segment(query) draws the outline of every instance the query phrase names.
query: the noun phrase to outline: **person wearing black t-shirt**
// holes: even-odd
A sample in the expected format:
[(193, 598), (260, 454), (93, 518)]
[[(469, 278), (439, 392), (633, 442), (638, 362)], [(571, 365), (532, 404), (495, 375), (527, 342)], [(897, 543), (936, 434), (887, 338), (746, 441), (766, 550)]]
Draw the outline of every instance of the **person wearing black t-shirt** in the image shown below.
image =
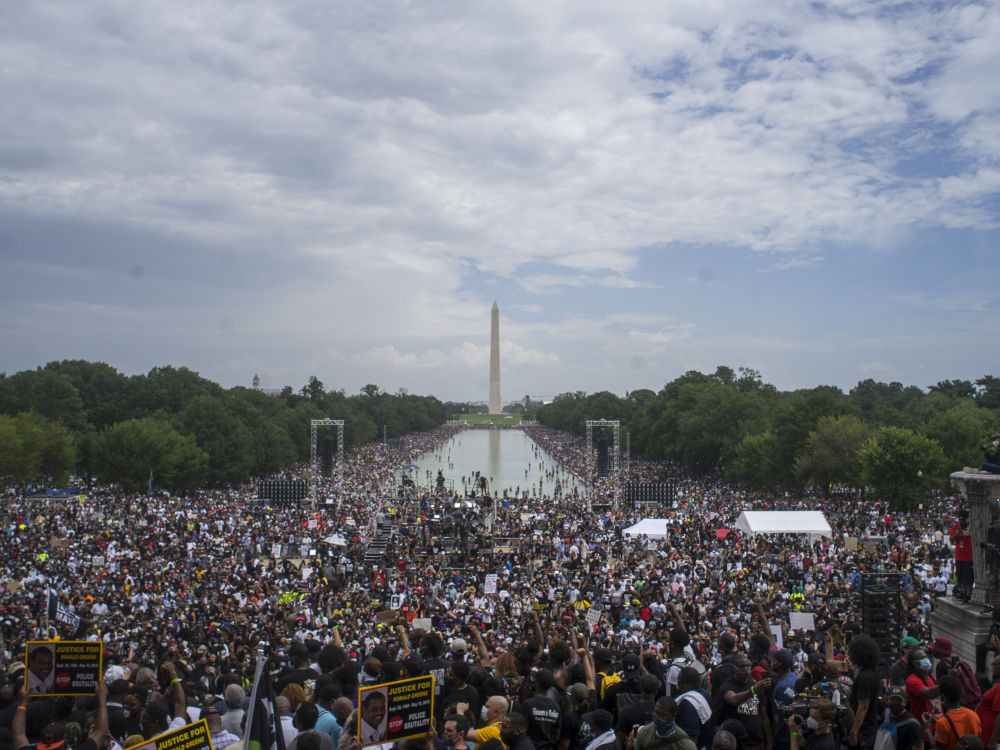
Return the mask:
[(912, 715), (907, 709), (908, 701), (905, 688), (893, 685), (886, 689), (885, 704), (889, 719), (896, 727), (896, 750), (924, 750), (924, 737), (921, 722)]
[(469, 716), (480, 716), (481, 702), (479, 691), (467, 684), (470, 669), (468, 663), (461, 661), (453, 661), (445, 672), (445, 684), (441, 700), (435, 703), (435, 713), (440, 718), (449, 713), (453, 713), (460, 702), (468, 704)]
[(748, 733), (747, 746), (750, 750), (762, 748), (766, 742), (770, 742), (767, 708), (768, 697), (771, 681), (767, 678), (754, 682), (751, 676), (750, 661), (746, 655), (741, 654), (733, 659), (734, 677), (720, 687), (722, 716), (721, 720), (738, 719)]
[(593, 728), (582, 723), (582, 716), (592, 711), (597, 704), (596, 699), (596, 692), (588, 689), (584, 683), (575, 683), (566, 690), (567, 698), (566, 707), (561, 720), (559, 750), (584, 750), (589, 743), (594, 739)]
[(435, 703), (439, 702), (445, 690), (445, 675), (451, 663), (442, 656), (444, 650), (442, 638), (435, 633), (428, 633), (420, 640), (420, 652), (424, 659), (424, 667), (427, 673), (435, 678), (434, 685)]
[(790, 750), (839, 750), (839, 745), (831, 726), (837, 717), (837, 708), (829, 699), (816, 699), (811, 703), (808, 719), (803, 723), (802, 718), (795, 713), (786, 720), (790, 735)]
[(519, 712), (524, 716), (526, 722), (527, 736), (536, 750), (554, 750), (559, 738), (561, 719), (561, 712), (557, 703), (546, 696), (547, 691), (555, 685), (553, 673), (548, 669), (540, 669), (533, 673), (534, 687), (534, 696), (522, 702)]
[(278, 695), (290, 684), (297, 684), (304, 687), (307, 680), (315, 680), (319, 677), (319, 673), (310, 667), (308, 650), (304, 643), (296, 642), (290, 646), (288, 653), (292, 668), (279, 676), (275, 682), (275, 690)]
[(849, 696), (849, 704), (854, 714), (854, 720), (848, 734), (848, 746), (868, 750), (874, 746), (876, 732), (878, 724), (878, 708), (881, 691), (881, 683), (877, 670), (880, 655), (878, 645), (869, 635), (859, 634), (853, 638), (848, 645), (848, 656), (858, 670), (852, 684)]
[(637, 654), (632, 653), (624, 656), (622, 660), (622, 680), (609, 686), (605, 692), (602, 707), (611, 713), (617, 722), (620, 710), (625, 706), (640, 700), (639, 676), (640, 672), (640, 660)]

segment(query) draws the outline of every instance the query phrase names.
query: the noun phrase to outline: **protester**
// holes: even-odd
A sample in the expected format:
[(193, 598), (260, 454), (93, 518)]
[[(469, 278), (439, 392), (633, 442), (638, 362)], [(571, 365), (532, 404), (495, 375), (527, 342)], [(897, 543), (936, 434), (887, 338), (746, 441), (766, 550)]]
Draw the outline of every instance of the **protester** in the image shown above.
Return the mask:
[[(901, 648), (909, 648), (905, 681), (912, 711), (921, 719), (937, 696), (937, 686), (918, 644), (930, 641), (929, 616), (954, 567), (947, 534), (961, 506), (946, 498), (931, 512), (892, 512), (880, 501), (844, 489), (787, 495), (756, 492), (727, 484), (717, 474), (695, 475), (670, 462), (630, 461), (630, 480), (672, 482), (678, 494), (655, 510), (671, 523), (664, 540), (627, 536), (623, 529), (649, 512), (622, 503), (610, 478), (596, 481), (590, 513), (578, 494), (543, 495), (533, 486), (459, 492), (398, 486), (395, 469), (457, 434), (453, 426), (406, 438), (397, 445), (368, 444), (346, 454), (340, 477), (322, 481), (318, 506), (270, 508), (245, 488), (209, 488), (180, 497), (161, 492), (131, 494), (96, 484), (83, 501), (29, 500), (8, 490), (0, 530), (0, 627), (12, 672), (28, 640), (46, 640), (51, 626), (64, 638), (97, 638), (105, 647), (114, 741), (124, 744), (141, 724), (146, 739), (185, 724), (201, 712), (233, 736), (244, 736), (259, 653), (283, 731), (288, 744), (311, 719), (323, 738), (302, 735), (301, 743), (350, 749), (364, 724), (385, 714), (358, 702), (358, 688), (428, 673), (435, 676), (438, 731), (453, 711), (471, 724), (464, 732), (459, 721), (438, 739), (446, 744), (461, 734), (477, 747), (504, 736), (511, 709), (529, 719), (508, 721), (505, 746), (584, 750), (610, 731), (635, 744), (632, 728), (657, 744), (744, 742), (748, 749), (785, 741), (774, 705), (813, 688), (840, 695), (826, 665), (842, 663), (845, 648), (859, 671), (843, 702), (868, 707), (855, 731), (858, 744), (868, 748), (880, 710), (865, 687), (871, 652), (846, 646), (859, 628), (859, 571), (898, 571), (904, 578)], [(757, 508), (823, 508), (835, 531), (821, 542), (796, 536), (750, 537), (731, 531), (741, 510)], [(560, 479), (585, 476), (587, 460), (583, 441), (545, 428), (530, 427), (539, 466), (554, 460)], [(46, 621), (49, 590), (79, 621), (78, 633)], [(788, 620), (792, 612), (814, 612), (816, 629), (793, 631)], [(675, 696), (668, 723), (653, 701), (668, 690)], [(52, 706), (38, 699), (31, 710), (51, 719)], [(790, 648), (777, 651), (773, 624)], [(728, 718), (734, 734), (714, 731)], [(381, 743), (381, 731), (360, 740)]]
[[(961, 705), (961, 686), (957, 678), (951, 675), (944, 675), (940, 682), (940, 689), (944, 712), (942, 716), (935, 721), (933, 730), (935, 742), (939, 750), (955, 750), (959, 740), (966, 735), (980, 736), (982, 729), (978, 714), (974, 711)], [(931, 718), (929, 713), (925, 720), (929, 722)]]

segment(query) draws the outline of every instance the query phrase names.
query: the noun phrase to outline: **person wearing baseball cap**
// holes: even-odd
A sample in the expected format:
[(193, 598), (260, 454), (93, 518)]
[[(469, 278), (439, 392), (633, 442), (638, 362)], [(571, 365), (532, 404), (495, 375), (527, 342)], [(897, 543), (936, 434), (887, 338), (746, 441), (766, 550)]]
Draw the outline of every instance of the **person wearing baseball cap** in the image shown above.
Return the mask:
[(453, 660), (464, 660), (468, 650), (468, 646), (465, 640), (461, 638), (454, 638), (450, 643), (450, 650)]
[(907, 657), (911, 649), (920, 645), (920, 642), (915, 638), (911, 636), (906, 636), (900, 640), (899, 647), (900, 658), (891, 665), (889, 672), (889, 685), (904, 686), (908, 672)]
[(905, 688), (898, 685), (891, 685), (886, 689), (885, 702), (888, 718), (895, 726), (897, 738), (896, 743), (896, 750), (919, 750), (923, 745), (923, 735), (920, 721), (907, 710), (908, 701)]

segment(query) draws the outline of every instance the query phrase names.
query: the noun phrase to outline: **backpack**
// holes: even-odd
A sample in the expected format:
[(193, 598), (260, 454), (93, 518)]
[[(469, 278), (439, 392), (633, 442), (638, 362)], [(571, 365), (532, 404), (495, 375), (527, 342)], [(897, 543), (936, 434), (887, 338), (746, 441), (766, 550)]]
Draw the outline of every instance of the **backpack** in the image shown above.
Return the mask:
[(685, 655), (686, 656), (677, 657), (671, 661), (669, 666), (677, 666), (682, 669), (686, 667), (692, 667), (698, 672), (703, 681), (707, 671), (703, 663), (699, 660), (690, 658), (689, 656)]
[(666, 671), (663, 676), (664, 685), (668, 695), (670, 687), (667, 683), (667, 677), (671, 667), (676, 666), (680, 669), (687, 667), (692, 667), (699, 673), (699, 686), (704, 689), (709, 690), (708, 684), (710, 679), (709, 671), (701, 661), (697, 659), (691, 659), (689, 656), (685, 655), (671, 660)]
[(597, 672), (597, 674), (601, 679), (599, 687), (599, 697), (603, 702), (607, 688), (614, 684), (622, 681), (621, 677), (617, 674), (613, 672), (609, 674), (606, 674), (602, 672)]
[(888, 708), (886, 708), (884, 714), (884, 719), (877, 729), (873, 750), (896, 750), (897, 746), (898, 732), (898, 726), (903, 726), (911, 723), (920, 726), (920, 722), (915, 717), (911, 716), (903, 720), (897, 725), (890, 717)]
[(961, 696), (962, 704), (968, 707), (975, 709), (982, 698), (982, 690), (971, 667), (964, 660), (957, 659), (955, 663), (958, 673), (958, 679), (962, 689)]

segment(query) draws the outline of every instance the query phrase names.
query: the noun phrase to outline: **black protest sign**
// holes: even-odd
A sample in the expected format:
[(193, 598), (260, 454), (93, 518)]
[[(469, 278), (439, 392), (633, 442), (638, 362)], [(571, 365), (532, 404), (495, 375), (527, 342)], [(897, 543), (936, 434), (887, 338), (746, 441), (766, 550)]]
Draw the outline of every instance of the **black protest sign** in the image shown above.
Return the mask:
[(60, 601), (55, 593), (50, 588), (47, 592), (47, 615), (50, 622), (55, 622), (65, 626), (68, 631), (75, 633), (79, 627), (81, 618), (72, 611), (69, 606)]
[(31, 696), (90, 695), (101, 680), (103, 645), (98, 641), (33, 641), (27, 643), (25, 657), (27, 668), (25, 672), (25, 690)]
[(363, 747), (427, 735), (431, 725), (433, 716), (434, 676), (419, 676), (398, 681), (365, 687), (359, 689), (359, 706), (358, 737)]

